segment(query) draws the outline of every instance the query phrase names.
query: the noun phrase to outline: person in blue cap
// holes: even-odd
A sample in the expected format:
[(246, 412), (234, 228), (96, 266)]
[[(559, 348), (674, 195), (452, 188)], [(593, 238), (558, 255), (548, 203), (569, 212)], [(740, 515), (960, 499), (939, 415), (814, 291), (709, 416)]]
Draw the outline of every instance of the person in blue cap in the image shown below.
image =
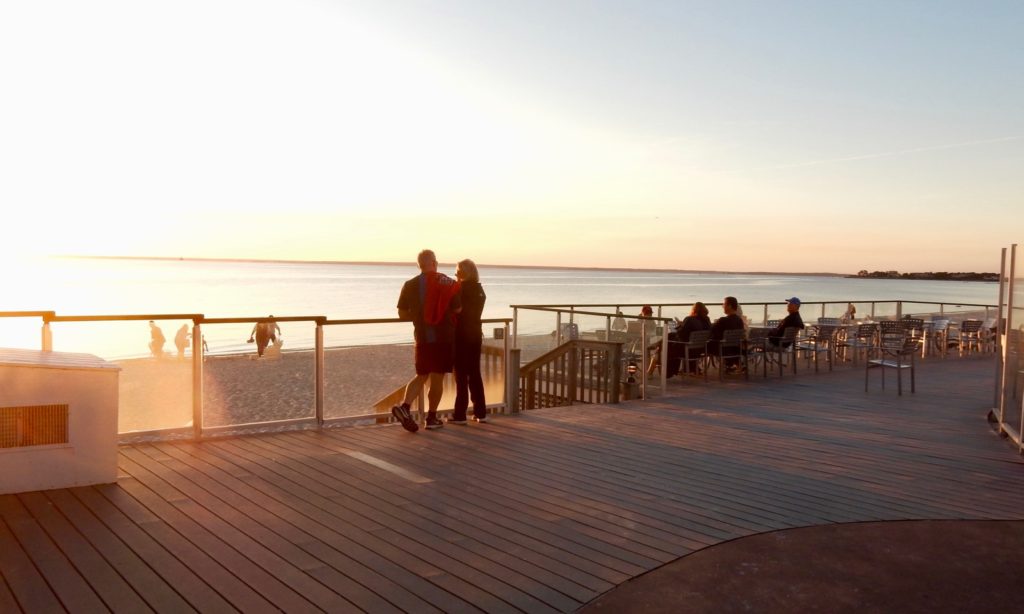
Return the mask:
[[(778, 346), (785, 332), (786, 328), (793, 327), (804, 330), (805, 326), (799, 312), (801, 301), (796, 296), (786, 300), (788, 314), (779, 324), (774, 330), (770, 332), (768, 337), (769, 341), (772, 345)], [(788, 342), (783, 345), (784, 348), (790, 344)]]

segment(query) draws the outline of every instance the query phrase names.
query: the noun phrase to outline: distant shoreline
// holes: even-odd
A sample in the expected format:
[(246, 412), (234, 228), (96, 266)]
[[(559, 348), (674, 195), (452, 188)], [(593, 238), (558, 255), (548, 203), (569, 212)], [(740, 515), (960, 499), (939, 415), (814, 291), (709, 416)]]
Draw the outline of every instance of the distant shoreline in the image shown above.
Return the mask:
[[(513, 269), (530, 269), (631, 272), (710, 274), (728, 274), (776, 276), (783, 275), (829, 277), (851, 277), (847, 274), (830, 272), (791, 272), (705, 270), (609, 267), (599, 267), (532, 265), (518, 265), (478, 263), (478, 267)], [(61, 255), (56, 258), (108, 260), (184, 261), (192, 262), (224, 262), (282, 264), (331, 264), (393, 266), (414, 266), (414, 262), (358, 261), (257, 259), (239, 258), (173, 257), (142, 256)], [(448, 266), (454, 266), (454, 263), (439, 263)]]

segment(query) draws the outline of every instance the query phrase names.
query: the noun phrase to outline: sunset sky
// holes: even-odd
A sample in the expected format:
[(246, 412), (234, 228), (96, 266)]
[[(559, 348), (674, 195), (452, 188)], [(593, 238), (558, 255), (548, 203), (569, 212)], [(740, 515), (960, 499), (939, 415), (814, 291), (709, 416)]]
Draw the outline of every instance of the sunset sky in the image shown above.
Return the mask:
[(1024, 239), (1024, 7), (1020, 1), (705, 2), (292, 0), (61, 1), (6, 2), (0, 9), (0, 74), (4, 112), (0, 114), (0, 196), (4, 218), (4, 253), (410, 262), (421, 247), (432, 247), (444, 261), (472, 257), (480, 263), (689, 269), (854, 272), (861, 269), (997, 271), (999, 248)]

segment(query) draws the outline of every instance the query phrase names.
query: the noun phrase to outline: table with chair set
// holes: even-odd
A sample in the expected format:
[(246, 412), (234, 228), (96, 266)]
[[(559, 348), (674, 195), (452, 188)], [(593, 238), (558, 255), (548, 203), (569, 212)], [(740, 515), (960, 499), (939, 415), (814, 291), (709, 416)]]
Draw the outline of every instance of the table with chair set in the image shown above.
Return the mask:
[[(696, 374), (702, 374), (706, 382), (710, 370), (717, 368), (720, 382), (727, 372), (742, 373), (748, 380), (750, 371), (757, 368), (759, 361), (763, 377), (767, 378), (769, 370), (777, 367), (780, 378), (788, 370), (797, 373), (797, 361), (802, 357), (819, 372), (822, 359), (830, 372), (837, 361), (865, 365), (865, 386), (867, 390), (870, 371), (881, 369), (884, 389), (884, 370), (896, 368), (898, 392), (902, 394), (902, 371), (910, 370), (911, 393), (916, 389), (916, 360), (937, 356), (946, 358), (952, 349), (960, 356), (988, 350), (992, 344), (986, 335), (991, 329), (982, 320), (968, 319), (955, 323), (946, 318), (929, 319), (906, 317), (898, 320), (852, 321), (836, 318), (819, 318), (816, 324), (810, 324), (803, 330), (793, 327), (786, 329), (783, 337), (775, 339), (769, 336), (778, 326), (779, 320), (768, 320), (765, 326), (752, 326), (748, 329), (727, 330), (722, 340), (717, 342), (710, 339), (710, 331), (695, 331), (688, 342), (669, 340), (671, 354), (681, 361), (680, 373), (690, 372), (688, 365), (696, 364)], [(730, 363), (736, 364), (736, 369), (728, 368)]]

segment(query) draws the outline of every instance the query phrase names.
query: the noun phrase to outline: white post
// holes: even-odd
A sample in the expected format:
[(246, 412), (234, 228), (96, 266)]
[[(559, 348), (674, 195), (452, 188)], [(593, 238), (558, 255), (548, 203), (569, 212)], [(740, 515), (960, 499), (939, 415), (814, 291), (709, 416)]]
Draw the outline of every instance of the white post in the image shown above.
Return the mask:
[(317, 320), (315, 334), (315, 407), (316, 419), (318, 426), (323, 426), (324, 420), (325, 363), (324, 333), (322, 322)]
[(201, 324), (194, 322), (192, 330), (192, 390), (193, 430), (194, 438), (198, 440), (202, 438), (203, 424), (203, 364), (204, 356)]

